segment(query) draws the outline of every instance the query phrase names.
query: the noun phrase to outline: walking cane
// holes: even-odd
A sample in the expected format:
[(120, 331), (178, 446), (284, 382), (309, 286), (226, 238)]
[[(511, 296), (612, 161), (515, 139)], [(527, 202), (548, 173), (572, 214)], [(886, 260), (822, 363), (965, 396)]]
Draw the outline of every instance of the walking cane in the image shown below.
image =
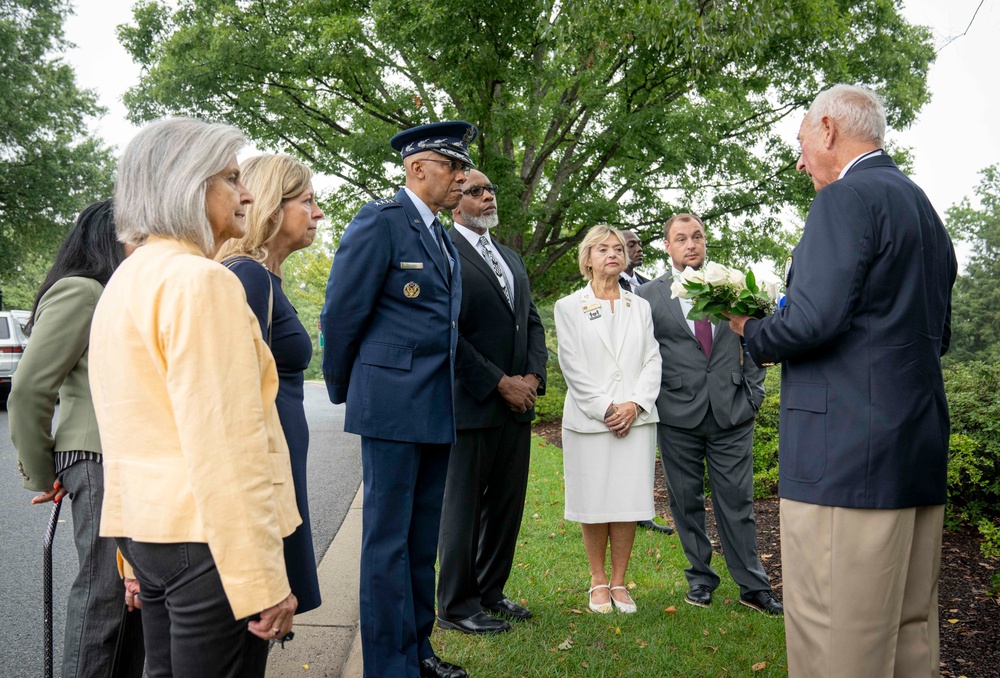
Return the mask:
[(48, 525), (43, 542), (43, 617), (45, 661), (44, 668), (44, 678), (52, 678), (53, 674), (53, 616), (52, 593), (52, 549), (55, 532), (62, 503), (56, 500), (53, 505)]

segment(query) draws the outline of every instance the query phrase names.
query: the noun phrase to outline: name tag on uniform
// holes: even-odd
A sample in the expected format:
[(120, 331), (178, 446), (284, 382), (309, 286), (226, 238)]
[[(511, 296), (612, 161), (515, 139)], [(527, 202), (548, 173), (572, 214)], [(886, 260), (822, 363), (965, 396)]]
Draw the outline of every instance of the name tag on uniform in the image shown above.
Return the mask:
[(595, 302), (589, 304), (583, 305), (583, 311), (588, 312), (600, 308), (600, 303), (595, 301)]
[(400, 268), (403, 270), (419, 270), (424, 268), (423, 262), (400, 262)]

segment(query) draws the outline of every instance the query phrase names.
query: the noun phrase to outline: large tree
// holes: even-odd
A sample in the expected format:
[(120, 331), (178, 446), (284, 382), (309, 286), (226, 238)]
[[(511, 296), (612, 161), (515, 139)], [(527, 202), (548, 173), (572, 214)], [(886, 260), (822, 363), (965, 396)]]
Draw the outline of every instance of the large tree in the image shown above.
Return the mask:
[(720, 260), (741, 261), (777, 256), (786, 244), (779, 236), (779, 211), (807, 206), (813, 189), (794, 173), (794, 122), (778, 132), (782, 120), (793, 120), (820, 88), (839, 81), (868, 84), (886, 96), (891, 125), (907, 126), (928, 97), (925, 74), (933, 57), (928, 31), (902, 20), (899, 0), (758, 0), (749, 4), (720, 0), (510, 0), (498, 4), (445, 0), (186, 0), (176, 3), (147, 0), (135, 8), (135, 23), (120, 29), (121, 40), (146, 73), (125, 98), (136, 122), (174, 112), (224, 120), (239, 126), (259, 147), (293, 152), (319, 171), (344, 180), (334, 201), (347, 217), (361, 202), (390, 194), (403, 177), (386, 139), (408, 126), (455, 117), (476, 123), (482, 132), (473, 151), (478, 163), (500, 187), (501, 238), (525, 254), (536, 285), (551, 290), (575, 272), (573, 251), (587, 228), (600, 221), (637, 228), (647, 237), (656, 237), (664, 216), (677, 209), (696, 209), (704, 215)]
[(954, 362), (977, 360), (1000, 364), (1000, 166), (994, 165), (981, 171), (982, 180), (975, 190), (978, 206), (967, 197), (947, 211), (947, 224), (954, 239), (968, 242), (973, 250), (964, 273), (958, 277), (953, 295), (952, 316), (952, 346), (945, 359)]
[(87, 118), (102, 113), (94, 94), (77, 86), (73, 69), (59, 57), (68, 46), (61, 29), (70, 7), (64, 0), (0, 0), (0, 70), (5, 75), (0, 81), (0, 284), (5, 290), (5, 306), (29, 304), (40, 279), (78, 211), (92, 200), (108, 197), (113, 166), (113, 156), (101, 142), (87, 133)]

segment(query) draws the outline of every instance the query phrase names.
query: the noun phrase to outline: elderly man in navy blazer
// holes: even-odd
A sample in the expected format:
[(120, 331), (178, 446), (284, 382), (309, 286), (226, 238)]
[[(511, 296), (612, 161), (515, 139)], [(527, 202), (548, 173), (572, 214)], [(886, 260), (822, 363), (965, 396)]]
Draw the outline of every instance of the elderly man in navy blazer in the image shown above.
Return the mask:
[(429, 641), (434, 622), (435, 565), (442, 501), (450, 448), (455, 439), (453, 388), (457, 324), (462, 297), (459, 255), (436, 215), (441, 210), (456, 207), (472, 164), (467, 149), (478, 130), (467, 122), (448, 122), (416, 127), (398, 134), (389, 142), (403, 157), (407, 184), (393, 197), (365, 204), (346, 229), (332, 266), (320, 322), (325, 336), (323, 370), (332, 403), (346, 403), (345, 431), (361, 434), (364, 492), (360, 603), (360, 620), (365, 676), (462, 678), (467, 672), (436, 657)]
[(786, 266), (787, 305), (763, 320), (733, 317), (731, 328), (744, 335), (751, 356), (758, 363), (782, 362), (779, 481), (786, 636), (790, 676), (896, 676), (908, 678), (938, 676), (938, 589), (949, 442), (949, 419), (940, 361), (949, 344), (951, 291), (958, 270), (953, 247), (942, 223), (922, 190), (900, 171), (882, 149), (886, 113), (879, 96), (863, 88), (837, 84), (816, 97), (799, 130), (801, 154), (796, 168), (809, 174), (817, 191), (800, 240)]

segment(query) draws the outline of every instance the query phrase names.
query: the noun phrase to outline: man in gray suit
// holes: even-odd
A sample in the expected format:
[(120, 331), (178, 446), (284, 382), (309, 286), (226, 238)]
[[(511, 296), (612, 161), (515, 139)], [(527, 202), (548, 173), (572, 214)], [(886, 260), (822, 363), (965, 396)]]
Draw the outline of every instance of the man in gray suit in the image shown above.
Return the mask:
[(739, 337), (725, 324), (715, 326), (707, 319), (697, 322), (686, 319), (691, 306), (688, 300), (670, 297), (673, 278), (687, 267), (699, 269), (705, 261), (706, 245), (702, 221), (694, 214), (677, 214), (665, 224), (665, 244), (673, 270), (638, 288), (636, 293), (651, 304), (654, 331), (663, 359), (661, 391), (656, 403), (659, 414), (658, 443), (666, 479), (674, 524), (691, 567), (685, 570), (690, 589), (684, 601), (707, 608), (721, 579), (710, 565), (712, 549), (706, 530), (704, 472), (707, 463), (717, 527), (730, 573), (740, 588), (740, 601), (751, 608), (771, 614), (783, 614), (782, 605), (774, 597), (756, 548), (756, 530), (753, 506), (753, 464), (752, 453), (754, 416), (763, 398), (764, 370), (744, 356)]

